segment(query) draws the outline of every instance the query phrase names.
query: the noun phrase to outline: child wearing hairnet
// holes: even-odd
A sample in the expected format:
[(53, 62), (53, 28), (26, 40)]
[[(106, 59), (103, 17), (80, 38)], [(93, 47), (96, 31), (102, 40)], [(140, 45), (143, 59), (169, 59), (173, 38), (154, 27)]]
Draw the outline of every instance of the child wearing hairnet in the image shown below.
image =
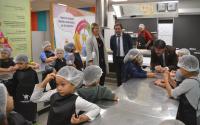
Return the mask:
[(28, 66), (28, 56), (24, 54), (20, 54), (16, 56), (15, 61), (16, 65), (18, 68), (14, 74), (13, 76), (13, 80), (12, 84), (14, 92), (13, 91), (14, 103), (15, 107), (14, 110), (19, 113), (25, 118), (30, 121), (35, 122), (36, 120), (37, 106), (38, 105), (30, 101), (30, 97), (32, 94), (35, 84), (39, 83), (38, 77), (36, 71), (32, 69), (32, 68)]
[(164, 76), (164, 81), (167, 92), (169, 96), (175, 98), (179, 98), (179, 105), (177, 115), (177, 119), (181, 121), (187, 125), (198, 125), (200, 124), (199, 120), (200, 116), (200, 79), (198, 78), (199, 70), (199, 63), (198, 59), (194, 56), (190, 55), (185, 55), (181, 57), (178, 62), (178, 65), (180, 72), (185, 78), (180, 84), (180, 85), (173, 89), (172, 88), (170, 85), (169, 80), (169, 71), (165, 71)]
[(43, 63), (48, 63), (46, 64), (51, 63), (57, 59), (57, 55), (56, 57), (55, 55), (52, 51), (51, 44), (49, 41), (45, 41), (43, 44), (42, 49), (43, 47), (43, 50), (40, 55), (40, 58)]
[[(51, 100), (50, 101), (50, 110), (48, 118), (47, 125), (62, 125), (77, 124), (95, 119), (96, 117), (100, 112), (100, 108), (96, 105), (85, 100), (75, 94), (74, 93), (76, 89), (80, 84), (82, 80), (83, 76), (83, 73), (75, 68), (71, 66), (65, 66), (58, 71), (57, 74), (52, 73), (47, 75), (47, 76), (42, 82), (35, 86), (34, 92), (33, 93), (31, 97), (31, 101), (36, 102), (42, 102)], [(53, 79), (57, 80), (56, 81), (57, 87), (55, 90), (51, 90), (47, 92), (43, 91), (48, 82)], [(84, 114), (78, 115), (77, 115), (80, 111), (84, 111)]]
[(81, 57), (79, 53), (79, 52), (76, 51), (75, 46), (73, 43), (68, 43), (64, 46), (65, 54), (65, 58), (67, 62), (67, 65), (75, 66), (76, 68), (77, 69), (81, 71), (82, 71), (83, 67), (83, 65)]
[[(170, 75), (169, 78), (170, 85), (174, 88), (177, 86), (185, 79), (183, 75), (181, 74), (179, 69), (177, 69), (177, 71), (172, 70), (169, 75)], [(177, 50), (176, 51), (176, 55), (177, 53), (178, 61), (182, 56), (186, 55), (190, 55), (190, 51), (188, 49), (184, 48), (181, 49)], [(164, 82), (164, 80), (163, 79), (159, 79), (155, 81), (155, 85), (162, 86), (160, 87), (165, 87)]]
[(0, 81), (5, 85), (8, 90), (8, 91), (12, 96), (12, 93), (13, 91), (11, 86), (12, 82), (12, 80), (11, 82), (13, 72), (16, 71), (17, 67), (16, 67), (14, 62), (13, 59), (12, 57), (11, 59), (11, 49), (9, 48), (2, 48), (0, 51), (1, 56), (0, 57)]
[(155, 77), (155, 74), (153, 73), (144, 71), (141, 67), (143, 62), (143, 56), (138, 49), (131, 49), (126, 55), (124, 59), (123, 75), (123, 80), (124, 82), (128, 80), (128, 79), (135, 78), (150, 78)]
[(58, 47), (55, 51), (55, 53), (57, 57), (57, 58), (53, 64), (53, 68), (54, 67), (56, 71), (60, 71), (58, 70), (65, 66), (67, 65), (66, 60), (64, 57), (64, 50), (59, 48)]
[(101, 68), (99, 66), (95, 65), (91, 65), (87, 67), (86, 67), (84, 71), (83, 71), (84, 73), (83, 78), (85, 86), (81, 88), (78, 89), (77, 92), (81, 97), (91, 102), (94, 102), (102, 99), (109, 100), (118, 100), (118, 97), (109, 89), (107, 87), (101, 86), (99, 84), (102, 73), (103, 73)]
[(9, 48), (2, 48), (0, 51), (1, 56), (0, 57), (0, 70), (1, 74), (3, 72), (12, 72), (16, 70), (15, 66), (14, 68), (15, 63), (14, 62), (12, 57), (11, 59), (11, 49)]
[(4, 85), (0, 83), (0, 118), (1, 116), (0, 121), (1, 119), (0, 124), (1, 125), (32, 125), (32, 123), (26, 120), (23, 116), (18, 113), (14, 111), (13, 110), (14, 106), (13, 101), (13, 99), (8, 93), (5, 86)]

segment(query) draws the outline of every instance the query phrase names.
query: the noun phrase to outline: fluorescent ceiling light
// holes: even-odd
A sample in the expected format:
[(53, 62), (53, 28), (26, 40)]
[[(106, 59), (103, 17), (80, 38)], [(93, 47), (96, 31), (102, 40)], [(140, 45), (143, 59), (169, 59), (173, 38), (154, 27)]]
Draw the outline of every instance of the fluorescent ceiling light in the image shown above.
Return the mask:
[(67, 5), (60, 3), (56, 3), (59, 5), (63, 6), (67, 6)]
[(111, 0), (114, 2), (120, 2), (127, 1), (129, 0)]
[(119, 5), (112, 5), (115, 13), (117, 17), (122, 17), (121, 10)]

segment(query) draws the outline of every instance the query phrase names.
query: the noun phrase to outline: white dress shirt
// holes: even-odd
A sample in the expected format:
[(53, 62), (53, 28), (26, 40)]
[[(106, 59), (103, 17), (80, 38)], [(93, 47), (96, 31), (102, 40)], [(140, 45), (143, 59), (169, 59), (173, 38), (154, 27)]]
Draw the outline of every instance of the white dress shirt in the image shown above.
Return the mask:
[[(120, 39), (120, 57), (121, 57), (125, 56), (124, 52), (123, 43), (123, 34), (121, 32)], [(118, 38), (119, 38), (116, 34), (116, 38), (117, 46), (118, 48)]]
[[(87, 101), (84, 99), (78, 96), (76, 100), (75, 105), (76, 109), (75, 109), (77, 114), (81, 111), (85, 111), (85, 113), (84, 114), (89, 117), (90, 121), (95, 119), (96, 117), (100, 112), (100, 107), (97, 106), (97, 105)], [(38, 89), (37, 84), (34, 89), (33, 93), (30, 99), (30, 101), (35, 102), (33, 103), (44, 102), (50, 101), (50, 97), (58, 91), (56, 89), (48, 91), (49, 92), (43, 92), (44, 90), (43, 88), (39, 88)]]

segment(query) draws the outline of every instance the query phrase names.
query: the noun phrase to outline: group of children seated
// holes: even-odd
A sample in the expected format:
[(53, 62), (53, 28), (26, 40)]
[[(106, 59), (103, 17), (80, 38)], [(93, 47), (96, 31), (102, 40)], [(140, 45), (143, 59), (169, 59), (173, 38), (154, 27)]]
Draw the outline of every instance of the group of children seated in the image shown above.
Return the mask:
[[(27, 56), (23, 54), (16, 55), (14, 62), (10, 56), (12, 51), (8, 48), (3, 48), (1, 51), (0, 68), (0, 72), (2, 75), (0, 87), (0, 121), (2, 125), (28, 125), (36, 122), (37, 106), (37, 102), (46, 102), (50, 101), (50, 108), (47, 125), (60, 125), (77, 124), (93, 120), (100, 112), (100, 108), (94, 103), (101, 99), (117, 101), (118, 97), (111, 90), (106, 87), (99, 85), (101, 74), (102, 76), (102, 70), (99, 66), (93, 65), (88, 66), (84, 69), (79, 53), (75, 51), (74, 43), (69, 43), (65, 45), (64, 49), (56, 49), (54, 54), (51, 50), (51, 45), (49, 42), (45, 42), (43, 46), (44, 51), (40, 55), (41, 60), (45, 65), (47, 70), (47, 66), (54, 67), (52, 71), (43, 74), (43, 79), (40, 84), (38, 78), (35, 68), (39, 66), (30, 64)], [(155, 85), (161, 86), (167, 90), (169, 97), (178, 98), (180, 103), (177, 114), (177, 119), (183, 122), (187, 125), (198, 125), (197, 122), (200, 115), (200, 104), (199, 100), (200, 96), (200, 81), (198, 77), (199, 71), (199, 62), (197, 58), (191, 55), (187, 49), (181, 49), (177, 52), (178, 58), (178, 69), (175, 71), (170, 71), (167, 69), (159, 66), (155, 67), (155, 72), (147, 72), (142, 69), (143, 56), (139, 50), (135, 49), (130, 49), (124, 59), (123, 75), (124, 81), (126, 81), (131, 78), (155, 78), (156, 73), (163, 73), (163, 78), (155, 81)], [(51, 90), (47, 91), (46, 87), (49, 83), (51, 86)], [(11, 72), (14, 76), (9, 76)]]

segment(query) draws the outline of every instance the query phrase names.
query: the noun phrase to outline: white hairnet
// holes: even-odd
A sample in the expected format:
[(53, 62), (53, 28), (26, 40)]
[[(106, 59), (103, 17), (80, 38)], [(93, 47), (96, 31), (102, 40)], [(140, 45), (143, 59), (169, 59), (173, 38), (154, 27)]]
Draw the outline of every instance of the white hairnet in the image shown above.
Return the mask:
[(181, 57), (181, 56), (186, 55), (190, 55), (190, 51), (187, 49), (185, 48), (181, 48), (183, 49), (176, 50), (176, 54)]
[(139, 24), (139, 28), (143, 28), (144, 30), (145, 26), (144, 24), (143, 24)]
[(191, 72), (195, 71), (199, 71), (199, 62), (197, 58), (195, 56), (191, 55), (185, 55), (181, 57), (178, 62), (178, 67), (180, 67), (186, 70), (187, 71)]
[(8, 54), (10, 57), (11, 53), (11, 49), (9, 48), (4, 47), (6, 48), (2, 48), (1, 47), (0, 52), (4, 52)]
[(51, 43), (48, 41), (44, 41), (43, 45), (42, 46), (43, 49), (50, 45), (51, 47)]
[(75, 49), (75, 47), (73, 43), (68, 43), (64, 46), (64, 50), (67, 52), (72, 52), (73, 49)]
[(15, 63), (24, 62), (24, 63), (28, 63), (28, 56), (24, 54), (20, 54), (18, 55), (17, 55), (15, 59)]
[(95, 65), (91, 65), (87, 67), (86, 67), (84, 71), (83, 70), (84, 74), (83, 79), (84, 80), (84, 84), (89, 85), (93, 84), (94, 83), (98, 80), (99, 80), (102, 75), (102, 73), (103, 73), (101, 68), (99, 66)]
[(173, 120), (166, 120), (160, 123), (160, 125), (186, 125), (184, 123), (178, 120), (177, 120), (171, 119)]
[(138, 49), (133, 49), (129, 50), (129, 51), (126, 55), (124, 59), (124, 63), (129, 62), (127, 61), (132, 61), (139, 55), (141, 55), (142, 57), (142, 55)]
[(8, 96), (7, 91), (7, 90), (5, 86), (1, 83), (0, 84), (0, 112), (3, 112), (1, 113), (6, 114), (6, 110), (7, 100), (7, 94)]
[(56, 48), (55, 50), (55, 54), (57, 54), (61, 52), (64, 54), (64, 50), (60, 48)]
[(81, 82), (83, 78), (83, 72), (80, 71), (75, 68), (76, 67), (70, 66), (65, 66), (63, 67), (58, 71), (56, 76), (59, 76), (70, 82), (72, 84), (77, 87)]

